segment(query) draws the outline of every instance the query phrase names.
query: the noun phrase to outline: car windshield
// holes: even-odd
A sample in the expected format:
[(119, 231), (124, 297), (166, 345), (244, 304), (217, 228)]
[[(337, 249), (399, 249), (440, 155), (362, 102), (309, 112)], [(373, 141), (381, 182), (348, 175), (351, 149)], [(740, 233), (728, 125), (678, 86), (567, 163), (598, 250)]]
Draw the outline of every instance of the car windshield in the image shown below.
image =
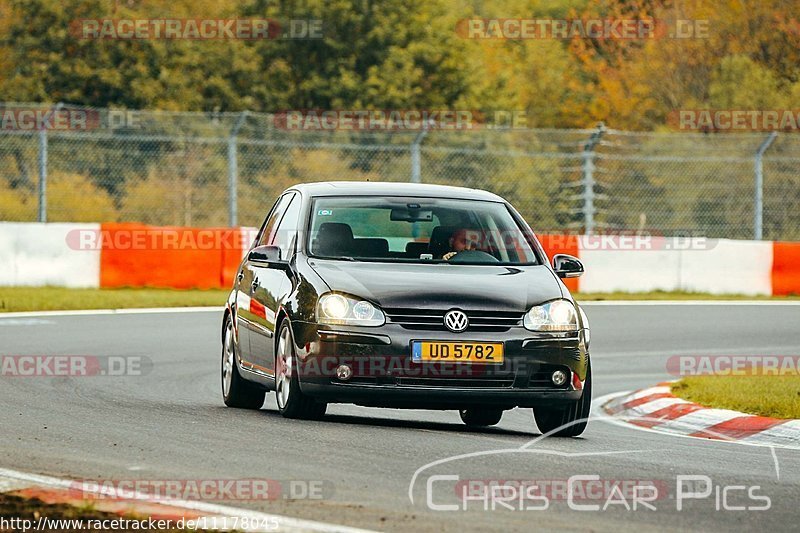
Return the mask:
[(519, 265), (537, 264), (537, 258), (528, 241), (506, 206), (500, 202), (471, 200), (386, 197), (319, 197), (313, 202), (310, 228), (309, 255), (329, 259), (398, 262), (445, 262), (469, 264)]

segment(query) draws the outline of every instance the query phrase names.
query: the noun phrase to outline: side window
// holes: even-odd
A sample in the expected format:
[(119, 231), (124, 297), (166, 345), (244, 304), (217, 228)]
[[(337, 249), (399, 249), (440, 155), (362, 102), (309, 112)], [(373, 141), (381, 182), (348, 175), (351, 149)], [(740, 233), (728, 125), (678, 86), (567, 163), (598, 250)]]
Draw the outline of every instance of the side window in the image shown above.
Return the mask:
[(286, 210), (290, 201), (292, 200), (293, 194), (287, 194), (280, 198), (272, 212), (266, 221), (260, 233), (256, 246), (268, 245), (271, 242), (278, 225)]
[(273, 239), (269, 244), (277, 246), (281, 249), (281, 258), (288, 259), (294, 247), (294, 243), (298, 230), (299, 225), (300, 209), (301, 202), (299, 196), (294, 194), (286, 212), (279, 224)]

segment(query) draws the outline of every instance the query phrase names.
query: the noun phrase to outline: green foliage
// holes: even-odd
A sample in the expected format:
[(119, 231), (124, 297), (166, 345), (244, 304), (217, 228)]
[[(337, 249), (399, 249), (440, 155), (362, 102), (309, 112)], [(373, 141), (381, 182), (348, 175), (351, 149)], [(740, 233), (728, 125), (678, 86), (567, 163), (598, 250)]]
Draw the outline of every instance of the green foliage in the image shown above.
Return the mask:
[(709, 99), (712, 107), (718, 109), (778, 109), (785, 103), (785, 97), (781, 93), (778, 77), (767, 68), (742, 55), (724, 57), (713, 74), (709, 89)]
[[(19, 101), (69, 102), (83, 105), (174, 110), (273, 111), (284, 109), (439, 108), (527, 110), (531, 127), (587, 127), (599, 120), (619, 129), (651, 129), (664, 124), (668, 112), (682, 107), (712, 106), (753, 108), (791, 104), (800, 92), (800, 33), (793, 3), (782, 0), (746, 0), (741, 2), (629, 0), (504, 0), (489, 3), (460, 0), (407, 1), (403, 0), (285, 0), (178, 0), (168, 3), (145, 0), (126, 2), (106, 0), (0, 0), (0, 100)], [(700, 38), (674, 39), (471, 40), (456, 34), (457, 21), (475, 17), (520, 18), (638, 18), (708, 20), (708, 34)], [(322, 39), (198, 40), (126, 40), (81, 38), (75, 30), (81, 19), (112, 18), (270, 18), (286, 28), (291, 20), (322, 20)]]
[[(161, 5), (148, 1), (136, 2), (132, 8), (105, 0), (5, 0), (0, 8), (11, 16), (0, 33), (11, 69), (0, 75), (0, 99), (15, 101), (65, 101), (84, 105), (181, 110), (278, 110), (284, 108), (413, 108), (451, 106), (468, 93), (471, 86), (464, 43), (454, 35), (452, 21), (443, 3), (406, 2), (398, 0), (371, 3), (357, 0), (285, 2), (192, 2), (184, 0)], [(166, 16), (178, 18), (271, 18), (286, 26), (290, 19), (319, 19), (323, 21), (323, 39), (222, 40), (86, 39), (75, 33), (81, 19), (106, 18), (156, 18)]]

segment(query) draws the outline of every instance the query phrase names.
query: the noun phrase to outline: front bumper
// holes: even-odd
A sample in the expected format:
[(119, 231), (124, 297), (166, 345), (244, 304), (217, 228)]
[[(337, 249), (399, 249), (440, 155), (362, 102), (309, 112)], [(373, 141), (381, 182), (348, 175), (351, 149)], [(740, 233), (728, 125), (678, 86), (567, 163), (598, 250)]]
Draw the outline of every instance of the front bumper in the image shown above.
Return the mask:
[[(398, 324), (388, 323), (380, 327), (325, 326), (314, 323), (294, 321), (292, 325), (301, 391), (309, 395), (331, 403), (352, 403), (369, 406), (435, 409), (450, 409), (476, 406), (509, 408), (561, 403), (579, 399), (582, 394), (582, 383), (586, 379), (588, 360), (583, 331), (560, 338), (549, 335), (540, 336), (521, 327), (514, 327), (502, 333), (470, 332), (456, 334), (446, 331), (430, 331), (407, 329)], [(411, 342), (419, 340), (497, 342), (504, 342), (505, 359), (501, 365), (451, 363), (414, 363), (411, 359)], [(549, 376), (557, 369), (568, 371), (569, 379), (565, 385), (558, 387), (552, 384)], [(338, 378), (336, 371), (339, 365), (348, 365), (352, 370), (352, 376), (345, 380)]]

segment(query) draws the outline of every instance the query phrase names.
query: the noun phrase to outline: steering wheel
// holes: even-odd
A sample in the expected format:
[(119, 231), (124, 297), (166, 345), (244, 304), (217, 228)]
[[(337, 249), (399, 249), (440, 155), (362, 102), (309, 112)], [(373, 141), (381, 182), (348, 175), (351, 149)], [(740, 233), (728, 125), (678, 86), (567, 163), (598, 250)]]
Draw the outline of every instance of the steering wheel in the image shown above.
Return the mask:
[(450, 258), (449, 262), (454, 263), (494, 263), (499, 262), (497, 258), (490, 254), (479, 250), (464, 250)]

